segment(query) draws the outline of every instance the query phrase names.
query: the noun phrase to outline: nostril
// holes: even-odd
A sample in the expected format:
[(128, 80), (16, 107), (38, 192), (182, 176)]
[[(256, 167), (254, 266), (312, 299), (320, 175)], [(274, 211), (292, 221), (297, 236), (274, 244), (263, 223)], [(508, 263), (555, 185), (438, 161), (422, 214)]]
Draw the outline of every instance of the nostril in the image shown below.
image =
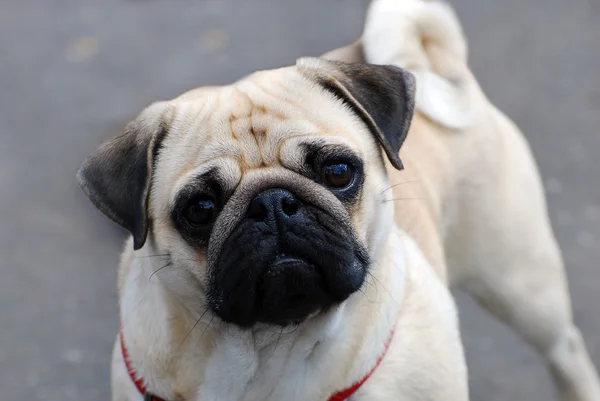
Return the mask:
[(274, 222), (280, 218), (286, 218), (296, 214), (301, 206), (301, 204), (292, 193), (283, 189), (276, 188), (266, 190), (256, 195), (254, 199), (249, 204), (246, 213), (246, 218), (254, 220), (256, 222)]
[(294, 197), (288, 196), (290, 197), (286, 196), (282, 198), (281, 204), (282, 210), (287, 216), (291, 216), (295, 214), (298, 210), (299, 206), (297, 201)]
[(259, 199), (254, 199), (250, 204), (247, 213), (247, 217), (262, 221), (266, 219), (268, 212), (264, 203)]

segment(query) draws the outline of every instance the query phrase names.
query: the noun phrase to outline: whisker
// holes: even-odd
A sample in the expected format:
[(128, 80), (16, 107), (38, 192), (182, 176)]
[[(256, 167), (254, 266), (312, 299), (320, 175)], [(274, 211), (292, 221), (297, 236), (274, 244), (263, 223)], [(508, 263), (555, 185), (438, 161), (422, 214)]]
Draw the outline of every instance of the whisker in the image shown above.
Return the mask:
[[(358, 291), (366, 298), (369, 303), (374, 303), (372, 299), (370, 299), (365, 290), (361, 287)], [(366, 280), (366, 284), (370, 284), (372, 286), (377, 290), (377, 288), (374, 284), (369, 282), (369, 280)]]
[(141, 256), (137, 256), (134, 258), (138, 259), (142, 259), (156, 257), (169, 257), (171, 256), (170, 253), (166, 253), (164, 254), (147, 255)]
[(271, 355), (267, 361), (273, 357), (281, 339), (283, 332), (283, 331), (285, 328), (286, 327), (282, 327), (277, 338), (273, 351), (271, 354)]
[[(196, 345), (200, 342), (208, 329), (211, 325), (215, 316), (213, 313), (210, 320), (208, 323), (200, 336), (197, 340)], [(197, 321), (201, 321), (200, 320), (204, 314), (203, 314), (199, 320)], [(206, 313), (206, 312), (207, 311), (203, 312)], [(196, 326), (195, 324), (194, 328)]]
[[(375, 277), (372, 272), (368, 272), (368, 277), (367, 281), (368, 285), (369, 285), (375, 289), (375, 299), (378, 299), (379, 297), (379, 288), (377, 284), (375, 282)], [(366, 298), (368, 299), (370, 303), (375, 303), (375, 301), (367, 296)]]
[(162, 266), (156, 270), (149, 276), (148, 281), (150, 282), (153, 276), (157, 273), (163, 269), (167, 267), (173, 266), (173, 262), (171, 261), (166, 264), (167, 265)]
[[(279, 333), (275, 344), (273, 350), (267, 359), (260, 365), (258, 370), (262, 370), (263, 367), (267, 365), (267, 364), (270, 360), (275, 354), (277, 348), (280, 342), (281, 338), (283, 334), (290, 334), (288, 333), (283, 333), (285, 327), (282, 327)], [(290, 333), (294, 332), (296, 329), (291, 332)]]
[(176, 353), (182, 345), (183, 345), (194, 330), (201, 321), (204, 316), (209, 310), (209, 308), (207, 307), (190, 330), (183, 340), (181, 344), (179, 345), (175, 351)]
[(298, 324), (294, 324), (294, 326), (292, 327), (294, 327), (291, 331), (283, 333), (285, 335), (293, 334), (295, 332), (299, 329), (300, 325)]
[(413, 179), (415, 180), (410, 180), (394, 184), (380, 192), (380, 194), (382, 194), (387, 191), (391, 189), (400, 185), (417, 182), (420, 181), (417, 179)]
[(412, 198), (395, 198), (382, 200), (381, 202), (384, 203), (396, 201), (401, 201), (418, 200), (422, 200), (425, 198), (419, 197), (414, 198), (410, 197)]
[(208, 329), (211, 325), (215, 316), (214, 314), (213, 314), (208, 324), (205, 328), (200, 337), (200, 341), (201, 340)]
[[(391, 298), (392, 296), (392, 295), (388, 289), (381, 280), (378, 279), (372, 272), (368, 271), (368, 275), (375, 281), (376, 281), (378, 285), (382, 287)], [(379, 266), (381, 266), (379, 262), (375, 260), (372, 261), (377, 264)], [(376, 288), (379, 286), (375, 285)]]
[(178, 260), (186, 261), (190, 261), (198, 263), (201, 263), (202, 261), (196, 259), (190, 258), (186, 258), (184, 259), (180, 259)]

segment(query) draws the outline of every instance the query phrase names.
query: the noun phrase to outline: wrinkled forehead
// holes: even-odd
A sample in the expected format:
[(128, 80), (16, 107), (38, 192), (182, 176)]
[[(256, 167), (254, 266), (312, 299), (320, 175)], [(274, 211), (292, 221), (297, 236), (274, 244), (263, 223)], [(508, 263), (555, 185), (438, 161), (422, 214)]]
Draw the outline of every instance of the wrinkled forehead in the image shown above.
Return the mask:
[(230, 86), (195, 89), (172, 101), (169, 132), (163, 143), (159, 159), (160, 169), (156, 172), (156, 179), (164, 182), (156, 186), (160, 188), (170, 187), (172, 196), (189, 181), (209, 171), (216, 171), (227, 185), (235, 186), (247, 174), (256, 169), (278, 167), (292, 169), (299, 168), (309, 148), (339, 146), (350, 150), (359, 157), (364, 157), (363, 152), (373, 146), (365, 146), (370, 139), (363, 126), (340, 101), (296, 72), (294, 68), (276, 70), (256, 73)]

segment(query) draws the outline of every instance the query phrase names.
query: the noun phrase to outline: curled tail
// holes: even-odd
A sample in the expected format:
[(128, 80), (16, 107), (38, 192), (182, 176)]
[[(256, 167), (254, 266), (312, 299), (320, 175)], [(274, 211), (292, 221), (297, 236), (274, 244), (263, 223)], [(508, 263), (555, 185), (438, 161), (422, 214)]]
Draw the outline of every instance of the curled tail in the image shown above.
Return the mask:
[(467, 44), (460, 24), (450, 5), (442, 1), (420, 0), (373, 0), (369, 8), (362, 38), (364, 53), (367, 62), (375, 64), (392, 64), (407, 69), (415, 75), (417, 80), (416, 105), (418, 110), (437, 123), (452, 129), (462, 129), (475, 124), (485, 103), (485, 98), (467, 65)]

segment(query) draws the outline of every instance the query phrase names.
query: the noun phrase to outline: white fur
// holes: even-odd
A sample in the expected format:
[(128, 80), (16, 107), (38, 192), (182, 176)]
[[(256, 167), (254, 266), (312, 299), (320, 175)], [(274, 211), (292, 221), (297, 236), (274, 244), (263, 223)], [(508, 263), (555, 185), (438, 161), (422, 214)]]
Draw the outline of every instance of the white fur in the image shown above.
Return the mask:
[[(245, 332), (232, 326), (215, 323), (215, 328), (194, 330), (181, 348), (177, 362), (178, 376), (190, 376), (184, 379), (197, 384), (197, 400), (248, 400), (323, 399), (351, 384), (369, 371), (381, 353), (394, 325), (402, 305), (405, 270), (403, 262), (405, 258), (403, 242), (398, 234), (390, 236), (377, 269), (387, 270), (384, 287), (371, 282), (372, 290), (366, 289), (368, 300), (381, 306), (374, 326), (358, 344), (354, 337), (365, 330), (351, 316), (356, 316), (365, 308), (363, 294), (355, 295), (330, 314), (313, 318), (292, 333), (281, 333), (279, 329), (264, 327)], [(167, 296), (158, 281), (149, 280), (148, 271), (134, 262), (122, 289), (121, 308), (123, 319), (123, 333), (134, 365), (141, 376), (151, 385), (154, 392), (166, 397), (175, 397), (171, 378), (164, 370), (172, 364), (174, 346), (164, 334), (163, 322), (173, 319), (194, 320), (189, 311), (176, 303), (164, 302)], [(113, 366), (116, 372), (115, 395), (124, 392), (134, 396), (136, 390), (122, 378), (124, 362), (119, 351), (115, 351)], [(435, 318), (455, 320), (451, 302), (442, 304), (444, 309), (451, 311), (449, 315), (441, 314)], [(210, 350), (200, 347), (203, 335), (211, 335)], [(347, 360), (354, 347), (360, 349), (353, 361)], [(423, 264), (412, 269), (423, 270), (432, 269)], [(148, 364), (143, 361), (150, 359), (164, 362)], [(345, 377), (354, 378), (344, 383)], [(318, 343), (318, 351), (313, 350)]]
[[(573, 324), (561, 256), (550, 227), (540, 178), (526, 141), (516, 127), (487, 101), (466, 65), (467, 48), (458, 22), (447, 4), (414, 0), (373, 0), (368, 16), (362, 45), (368, 61), (405, 67), (417, 76), (417, 114), (401, 154), (406, 171), (389, 171), (389, 180), (381, 168), (377, 146), (360, 122), (338, 101), (304, 79), (293, 68), (255, 74), (234, 87), (271, 110), (293, 117), (279, 125), (272, 138), (249, 151), (248, 163), (253, 164), (258, 153), (272, 151), (283, 140), (288, 164), (293, 166), (297, 141), (321, 136), (353, 148), (366, 162), (365, 200), (361, 210), (353, 215), (353, 222), (375, 261), (367, 284), (337, 309), (310, 318), (290, 333), (261, 325), (245, 332), (201, 314), (203, 299), (194, 296), (192, 283), (202, 283), (203, 260), (189, 261), (195, 254), (164, 221), (157, 221), (145, 247), (134, 253), (129, 240), (120, 267), (120, 303), (123, 331), (134, 367), (156, 393), (168, 401), (182, 398), (187, 401), (322, 400), (362, 378), (376, 363), (393, 328), (395, 334), (380, 366), (352, 400), (468, 401), (468, 381), (454, 303), (444, 282), (447, 268), (452, 281), (463, 288), (524, 337), (546, 359), (564, 401), (600, 401), (600, 384), (579, 332)], [(235, 90), (231, 88), (195, 90), (172, 102), (177, 112), (166, 146), (172, 153), (161, 157), (151, 198), (151, 216), (164, 216), (177, 186), (185, 179), (180, 167), (190, 165), (189, 175), (205, 157), (236, 151), (225, 138), (203, 146), (210, 133), (223, 132), (223, 115), (245, 112), (245, 102), (219, 104), (219, 99)], [(125, 371), (123, 358), (117, 343), (113, 355), (113, 400), (118, 401), (142, 400)], [(177, 256), (178, 268), (152, 274), (160, 264), (149, 257), (167, 247)], [(407, 184), (412, 176), (423, 195), (421, 203), (392, 203), (394, 197), (414, 196)], [(243, 175), (234, 164), (229, 166), (231, 180)], [(392, 183), (394, 196), (381, 192)], [(275, 126), (276, 121), (264, 120), (264, 126)], [(203, 97), (205, 91), (214, 91), (213, 96)]]
[[(401, 66), (414, 74), (417, 82), (416, 107), (431, 119), (448, 128), (463, 129), (476, 123), (485, 107), (484, 99), (475, 80), (471, 78), (466, 64), (467, 48), (461, 28), (451, 8), (443, 2), (427, 2), (420, 0), (374, 0), (370, 6), (363, 33), (365, 57), (370, 64), (391, 64)], [(422, 46), (423, 41), (428, 41), (430, 48), (437, 53), (438, 60), (432, 59), (427, 49)]]
[[(395, 65), (410, 70), (417, 78), (417, 109), (427, 119), (417, 115), (404, 150), (408, 173), (416, 176), (430, 203), (430, 213), (437, 228), (442, 248), (435, 261), (442, 277), (446, 267), (451, 282), (467, 291), (488, 311), (514, 329), (543, 357), (558, 389), (562, 401), (600, 401), (600, 382), (579, 330), (574, 326), (562, 257), (549, 221), (542, 182), (527, 142), (517, 127), (485, 98), (467, 65), (467, 47), (459, 23), (449, 5), (435, 1), (409, 0), (373, 0), (369, 11), (363, 37), (364, 53), (368, 62)], [(437, 244), (429, 233), (420, 245)], [(425, 123), (426, 119), (437, 122), (442, 128), (435, 128)], [(392, 172), (392, 183), (404, 176)]]

